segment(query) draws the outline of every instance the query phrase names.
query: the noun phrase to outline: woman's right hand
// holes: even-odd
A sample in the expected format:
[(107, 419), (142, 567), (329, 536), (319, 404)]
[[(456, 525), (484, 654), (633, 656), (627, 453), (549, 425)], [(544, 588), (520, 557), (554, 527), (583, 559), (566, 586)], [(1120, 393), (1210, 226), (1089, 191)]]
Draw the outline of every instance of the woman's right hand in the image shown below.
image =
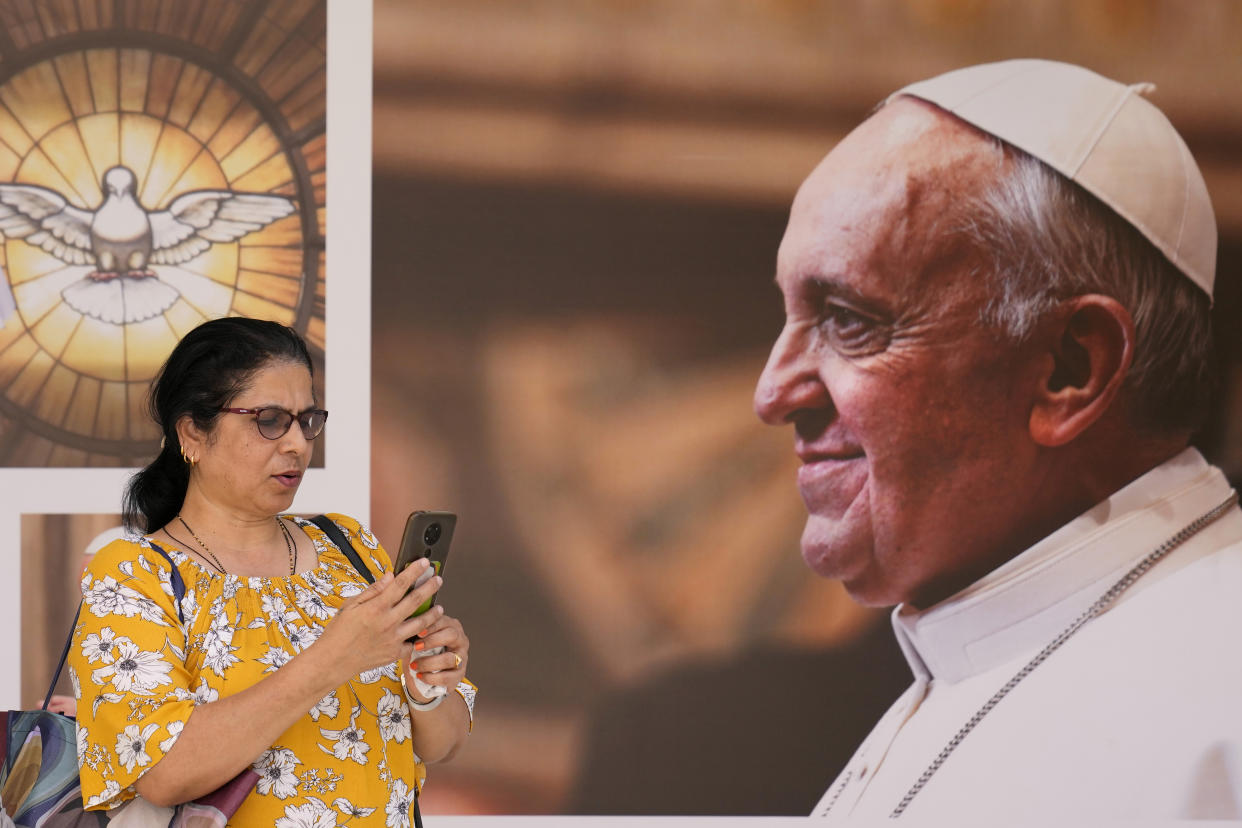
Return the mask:
[(332, 663), (339, 666), (344, 674), (342, 683), (357, 674), (399, 660), (406, 642), (436, 621), (444, 611), (435, 606), (419, 616), (409, 617), (441, 587), (442, 579), (438, 574), (406, 594), (430, 564), (426, 559), (419, 559), (396, 576), (386, 573), (360, 593), (346, 600), (329, 623), (314, 646), (326, 648), (335, 655)]

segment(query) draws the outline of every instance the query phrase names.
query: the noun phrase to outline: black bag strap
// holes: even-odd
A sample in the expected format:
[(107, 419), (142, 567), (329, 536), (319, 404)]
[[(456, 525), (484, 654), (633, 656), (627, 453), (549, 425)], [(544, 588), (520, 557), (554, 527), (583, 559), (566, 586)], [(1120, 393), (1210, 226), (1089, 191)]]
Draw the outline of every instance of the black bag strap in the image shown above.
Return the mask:
[(63, 671), (72, 642), (73, 633), (77, 623), (84, 602), (81, 600), (75, 614), (55, 671), (41, 707), (46, 712), (55, 688)]
[(150, 546), (162, 556), (169, 564), (171, 568), (171, 574), (170, 578), (179, 622), (184, 625), (185, 621), (181, 604), (186, 591), (184, 581), (177, 566), (169, 554), (158, 545), (151, 541)]
[(356, 570), (370, 583), (374, 583), (375, 578), (352, 545), (333, 521), (323, 513), (311, 519), (312, 523), (322, 530), (328, 537), (347, 557)]
[[(77, 625), (84, 601), (80, 601), (55, 670), (42, 706), (42, 710), (47, 710), (55, 688), (66, 664), (68, 654), (72, 645), (73, 632)], [(174, 595), (174, 600), (179, 622), (184, 625), (184, 617), (181, 603), (186, 591), (184, 581), (177, 566), (168, 553), (159, 546), (153, 542), (149, 545), (154, 549), (167, 561), (171, 568), (171, 583)]]

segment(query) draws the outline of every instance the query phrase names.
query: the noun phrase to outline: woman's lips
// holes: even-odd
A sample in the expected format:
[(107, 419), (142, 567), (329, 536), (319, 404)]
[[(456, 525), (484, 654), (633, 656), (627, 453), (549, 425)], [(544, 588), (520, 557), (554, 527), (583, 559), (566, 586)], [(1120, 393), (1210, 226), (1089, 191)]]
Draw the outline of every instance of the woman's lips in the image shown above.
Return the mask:
[(273, 476), (283, 485), (290, 488), (298, 486), (302, 477), (302, 472), (285, 472)]

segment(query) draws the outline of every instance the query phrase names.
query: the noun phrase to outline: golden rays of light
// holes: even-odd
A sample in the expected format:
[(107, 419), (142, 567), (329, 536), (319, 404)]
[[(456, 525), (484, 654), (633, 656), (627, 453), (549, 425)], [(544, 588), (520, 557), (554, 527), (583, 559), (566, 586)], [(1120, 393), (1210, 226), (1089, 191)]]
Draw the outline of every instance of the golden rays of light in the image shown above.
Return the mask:
[[(100, 182), (108, 169), (122, 164), (135, 174), (137, 200), (148, 212), (166, 209), (179, 196), (197, 190), (227, 190), (298, 197), (297, 179), (289, 152), (257, 108), (223, 78), (180, 57), (142, 48), (95, 48), (58, 55), (28, 67), (0, 86), (0, 181), (34, 185), (59, 193), (69, 205), (94, 213), (106, 198)], [(15, 312), (0, 324), (0, 388), (7, 401), (56, 429), (90, 439), (142, 443), (159, 438), (142, 409), (144, 395), (156, 371), (180, 337), (202, 321), (227, 315), (254, 316), (294, 325), (305, 288), (303, 223), (297, 211), (235, 241), (218, 243), (180, 265), (151, 265), (157, 279), (177, 293), (172, 305), (151, 318), (120, 323), (83, 314), (65, 302), (61, 293), (95, 270), (89, 263), (69, 264), (26, 240), (6, 237), (0, 245), (0, 263), (11, 290)], [(266, 64), (260, 86), (280, 88), (279, 106), (301, 119), (323, 113), (323, 54), (317, 52), (319, 64), (277, 71)], [(321, 136), (308, 144), (317, 205), (322, 213), (323, 140)], [(84, 462), (83, 452), (46, 453), (49, 464)], [(242, 51), (248, 55), (269, 48), (263, 39)], [(115, 279), (122, 302), (132, 280)], [(317, 338), (322, 346), (322, 304), (318, 302)]]

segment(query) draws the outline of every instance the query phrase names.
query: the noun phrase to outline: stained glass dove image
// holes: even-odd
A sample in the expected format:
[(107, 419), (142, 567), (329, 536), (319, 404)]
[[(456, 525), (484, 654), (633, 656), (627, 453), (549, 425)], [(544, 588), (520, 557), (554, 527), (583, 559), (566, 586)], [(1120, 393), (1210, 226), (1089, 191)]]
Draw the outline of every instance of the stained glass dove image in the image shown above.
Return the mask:
[(196, 190), (177, 196), (165, 210), (147, 211), (136, 196), (137, 176), (126, 166), (113, 166), (102, 177), (103, 200), (93, 212), (73, 206), (57, 191), (31, 184), (0, 184), (0, 234), (9, 239), (21, 239), (70, 265), (93, 266), (94, 270), (62, 291), (64, 302), (80, 313), (118, 325), (140, 321), (162, 314), (181, 296), (175, 288), (161, 281), (150, 265), (178, 265), (190, 261), (217, 243), (233, 242), (295, 211), (294, 202), (283, 196), (222, 190)]

